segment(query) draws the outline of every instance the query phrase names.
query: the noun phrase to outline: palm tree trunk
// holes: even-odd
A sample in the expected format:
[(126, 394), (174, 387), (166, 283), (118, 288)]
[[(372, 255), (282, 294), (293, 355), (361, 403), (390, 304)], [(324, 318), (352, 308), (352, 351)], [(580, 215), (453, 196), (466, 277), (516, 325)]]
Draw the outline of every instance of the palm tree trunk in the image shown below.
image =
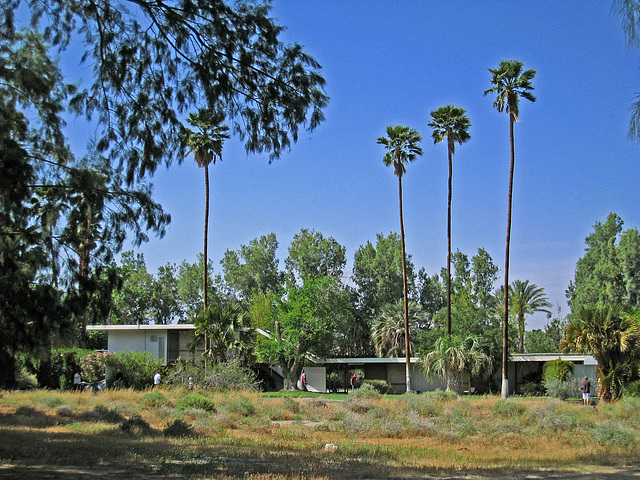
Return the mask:
[(449, 139), (448, 155), (449, 165), (448, 190), (448, 213), (447, 236), (447, 334), (451, 335), (452, 331), (451, 318), (451, 215), (452, 193), (452, 151)]
[(208, 228), (209, 206), (209, 183), (208, 164), (205, 163), (204, 167), (205, 179), (205, 205), (204, 226), (203, 265), (203, 306), (205, 310), (208, 306), (207, 282), (208, 278), (207, 272), (208, 254)]
[(405, 236), (404, 230), (403, 217), (402, 186), (401, 175), (398, 175), (399, 185), (399, 202), (400, 224), (401, 236), (402, 258), (403, 280), (404, 313), (405, 327), (405, 348), (406, 370), (406, 391), (411, 392), (410, 363), (409, 336), (408, 309), (408, 289), (407, 284), (406, 261)]
[(505, 258), (504, 306), (503, 331), (502, 384), (502, 398), (507, 398), (509, 394), (508, 379), (508, 323), (509, 301), (509, 269), (510, 243), (512, 208), (512, 196), (515, 158), (514, 143), (514, 120), (513, 113), (510, 112), (509, 116), (510, 120), (510, 152), (511, 156), (509, 182), (508, 197), (508, 211)]
[[(208, 229), (209, 207), (209, 181), (208, 164), (204, 163), (205, 183), (205, 204), (204, 227), (203, 264), (203, 309), (207, 309), (208, 305), (208, 259)], [(209, 339), (207, 334), (205, 331), (204, 342), (204, 346), (205, 352), (207, 352)], [(205, 358), (205, 372), (207, 365), (206, 356)]]

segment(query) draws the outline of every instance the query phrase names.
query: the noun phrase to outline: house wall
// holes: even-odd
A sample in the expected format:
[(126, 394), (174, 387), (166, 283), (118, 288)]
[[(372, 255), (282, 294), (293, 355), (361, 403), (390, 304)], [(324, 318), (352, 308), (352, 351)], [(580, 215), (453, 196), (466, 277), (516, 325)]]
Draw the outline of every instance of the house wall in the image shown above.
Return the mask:
[(112, 352), (131, 352), (135, 351), (144, 352), (149, 352), (153, 357), (166, 361), (167, 337), (167, 330), (115, 330), (108, 332), (108, 350)]
[(326, 386), (326, 367), (304, 367), (305, 372), (307, 381), (307, 390), (311, 392), (320, 392), (324, 393), (327, 391)]

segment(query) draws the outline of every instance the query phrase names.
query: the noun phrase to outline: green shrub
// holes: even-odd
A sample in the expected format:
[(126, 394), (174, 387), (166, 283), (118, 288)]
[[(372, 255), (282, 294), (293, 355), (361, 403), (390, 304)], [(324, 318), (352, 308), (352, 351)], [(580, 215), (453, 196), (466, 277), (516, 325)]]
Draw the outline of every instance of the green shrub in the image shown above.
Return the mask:
[(527, 407), (521, 403), (513, 400), (506, 399), (501, 399), (493, 405), (492, 410), (495, 414), (501, 417), (508, 418), (518, 417), (521, 416), (527, 412)]
[(565, 381), (556, 379), (545, 380), (544, 386), (549, 397), (557, 398), (561, 400), (565, 400), (569, 398), (581, 397), (580, 388), (581, 384), (580, 380), (572, 377)]
[(90, 353), (81, 358), (80, 361), (82, 380), (86, 382), (95, 382), (104, 379), (105, 373), (105, 366), (109, 358), (113, 356), (114, 354), (110, 352), (103, 351), (101, 352), (96, 352)]
[(218, 391), (233, 390), (254, 390), (258, 388), (259, 383), (254, 372), (248, 368), (235, 361), (220, 363), (209, 364), (205, 372), (205, 368), (192, 362), (179, 359), (170, 370), (166, 371), (165, 384), (173, 386), (187, 386), (188, 378), (192, 377), (195, 383), (197, 389), (201, 389)]
[(624, 429), (616, 422), (607, 422), (595, 426), (592, 432), (592, 438), (596, 444), (604, 446), (621, 446), (626, 447), (635, 445), (635, 439), (632, 433)]
[(118, 411), (114, 409), (110, 409), (102, 405), (97, 405), (94, 409), (97, 419), (107, 422), (112, 423), (118, 423), (123, 422), (124, 418)]
[(349, 399), (359, 398), (363, 398), (374, 399), (380, 398), (380, 394), (376, 388), (372, 384), (366, 383), (359, 388), (355, 390), (349, 394)]
[(300, 411), (300, 403), (288, 397), (283, 397), (282, 399), (283, 407), (288, 410), (297, 415)]
[(58, 397), (47, 397), (42, 400), (42, 403), (51, 408), (54, 408), (59, 406), (63, 404), (64, 403), (62, 399)]
[(423, 395), (426, 395), (432, 397), (439, 401), (446, 402), (452, 401), (458, 399), (459, 395), (455, 392), (451, 391), (444, 391), (441, 389), (437, 389), (431, 392), (427, 392)]
[(140, 405), (146, 408), (150, 408), (162, 406), (167, 404), (167, 399), (164, 394), (158, 391), (153, 391), (143, 395), (139, 401)]
[(107, 357), (106, 364), (112, 368), (113, 372), (111, 377), (107, 379), (107, 386), (111, 387), (113, 383), (116, 369), (120, 369), (123, 374), (124, 386), (140, 390), (147, 388), (152, 385), (154, 373), (163, 369), (163, 362), (152, 356), (150, 352), (139, 352), (120, 352), (111, 354)]
[(636, 380), (627, 384), (625, 390), (625, 394), (630, 396), (633, 397), (640, 397), (640, 380)]
[(224, 406), (224, 408), (227, 412), (240, 415), (245, 417), (255, 414), (256, 408), (249, 399), (243, 396), (239, 396), (237, 399), (227, 402)]
[(361, 381), (361, 388), (366, 385), (370, 386), (374, 389), (381, 394), (387, 394), (391, 392), (392, 388), (391, 384), (385, 380), (371, 380), (365, 379)]
[(543, 368), (543, 380), (545, 384), (553, 380), (565, 381), (573, 374), (574, 366), (572, 362), (556, 359), (544, 363)]
[(129, 433), (148, 433), (152, 430), (149, 424), (141, 417), (137, 415), (133, 415), (132, 417), (126, 420), (120, 425), (120, 429), (124, 432)]
[(66, 348), (62, 349), (52, 349), (49, 359), (41, 360), (35, 372), (39, 387), (54, 389), (70, 389), (73, 384), (73, 377), (76, 372), (81, 371), (81, 360), (95, 351), (90, 350), (75, 348)]
[(173, 422), (173, 423), (168, 425), (163, 431), (164, 436), (172, 437), (176, 437), (195, 436), (195, 433), (191, 427), (186, 423), (178, 419)]
[(207, 411), (211, 412), (215, 411), (215, 404), (213, 400), (203, 395), (195, 393), (191, 393), (179, 399), (177, 403), (177, 408), (181, 410), (194, 409), (198, 409)]
[(433, 417), (441, 415), (443, 411), (442, 403), (432, 396), (424, 394), (417, 395), (415, 394), (406, 394), (401, 398), (405, 401), (408, 410), (416, 413), (423, 417)]

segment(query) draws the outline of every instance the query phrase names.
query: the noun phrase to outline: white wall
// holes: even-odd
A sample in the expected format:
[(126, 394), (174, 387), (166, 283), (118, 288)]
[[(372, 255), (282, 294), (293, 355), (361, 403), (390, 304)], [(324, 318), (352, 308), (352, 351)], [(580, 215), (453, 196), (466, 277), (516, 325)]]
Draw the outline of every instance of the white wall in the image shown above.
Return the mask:
[[(134, 351), (143, 352), (149, 351), (153, 357), (166, 360), (167, 338), (167, 330), (113, 330), (108, 332), (108, 350), (112, 352), (132, 352)], [(150, 341), (153, 339), (157, 341)]]

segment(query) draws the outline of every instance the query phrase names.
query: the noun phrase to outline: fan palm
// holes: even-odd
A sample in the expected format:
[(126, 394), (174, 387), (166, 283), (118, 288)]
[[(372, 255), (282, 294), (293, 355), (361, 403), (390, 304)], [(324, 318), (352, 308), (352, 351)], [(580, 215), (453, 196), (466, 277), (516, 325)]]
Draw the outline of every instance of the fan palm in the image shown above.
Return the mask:
[(640, 327), (636, 318), (622, 311), (618, 305), (608, 305), (586, 306), (580, 307), (566, 328), (565, 337), (561, 342), (561, 349), (565, 352), (571, 352), (592, 353), (598, 363), (597, 372), (599, 387), (599, 398), (606, 402), (620, 397), (624, 385), (638, 376), (639, 359), (637, 350), (640, 345)]
[(511, 159), (509, 180), (507, 226), (505, 257), (505, 279), (504, 286), (505, 292), (503, 328), (502, 398), (506, 398), (508, 394), (508, 327), (509, 305), (509, 260), (512, 205), (513, 178), (515, 161), (514, 140), (514, 122), (519, 120), (519, 100), (521, 96), (533, 103), (536, 99), (530, 91), (534, 89), (530, 82), (536, 74), (535, 70), (522, 71), (523, 63), (518, 61), (511, 61), (502, 61), (497, 69), (489, 69), (492, 75), (490, 82), (495, 86), (483, 92), (485, 96), (490, 93), (496, 93), (496, 99), (493, 105), (500, 113), (504, 111), (509, 115), (510, 125), (510, 153)]
[(186, 143), (190, 151), (186, 154), (193, 153), (196, 164), (200, 167), (204, 167), (205, 181), (205, 207), (204, 230), (204, 242), (203, 253), (204, 257), (203, 282), (203, 306), (205, 310), (208, 306), (207, 286), (208, 272), (207, 264), (208, 260), (207, 252), (208, 238), (209, 196), (209, 176), (208, 167), (212, 162), (215, 166), (216, 159), (222, 159), (222, 149), (224, 140), (229, 138), (227, 126), (221, 124), (225, 115), (208, 110), (200, 109), (197, 114), (191, 113), (186, 122), (199, 129), (195, 132), (185, 127)]
[(444, 335), (435, 342), (433, 351), (426, 355), (420, 362), (426, 376), (437, 376), (446, 381), (446, 390), (462, 394), (462, 376), (466, 371), (472, 375), (477, 375), (483, 372), (487, 374), (491, 371), (492, 360), (480, 349), (477, 338), (473, 336), (465, 337), (457, 335)]
[(451, 335), (451, 214), (452, 192), (452, 158), (455, 151), (455, 143), (461, 144), (467, 142), (470, 138), (468, 131), (470, 124), (470, 120), (465, 114), (466, 110), (460, 107), (456, 107), (452, 105), (445, 105), (431, 112), (432, 121), (427, 124), (433, 128), (432, 137), (435, 143), (441, 143), (446, 137), (448, 150), (448, 164), (449, 168), (448, 183), (447, 250), (447, 334)]
[(403, 217), (402, 192), (402, 178), (406, 170), (405, 164), (413, 161), (420, 155), (422, 155), (422, 148), (418, 145), (422, 140), (421, 135), (416, 130), (409, 127), (400, 125), (394, 126), (389, 125), (386, 130), (388, 137), (379, 137), (376, 143), (384, 145), (387, 151), (383, 157), (383, 162), (385, 166), (393, 166), (395, 175), (398, 177), (399, 195), (399, 209), (401, 237), (403, 280), (405, 335), (406, 379), (406, 390), (411, 392), (410, 370), (408, 300), (405, 239)]
[[(382, 307), (380, 315), (372, 327), (371, 337), (378, 357), (400, 357), (406, 348), (405, 339), (404, 310), (404, 304), (402, 300), (398, 302), (386, 305)], [(416, 303), (411, 301), (408, 305), (409, 331), (409, 347), (412, 352), (414, 348), (414, 343), (412, 340), (416, 335), (418, 328), (418, 323), (421, 313), (420, 309)]]
[(524, 353), (524, 338), (526, 322), (526, 316), (538, 312), (542, 312), (551, 313), (549, 309), (553, 306), (548, 300), (543, 288), (537, 286), (537, 285), (529, 283), (529, 280), (523, 281), (517, 280), (512, 284), (510, 296), (512, 297), (511, 308), (517, 320), (519, 335), (519, 340), (518, 347), (520, 353)]
[(195, 328), (191, 345), (193, 351), (206, 340), (205, 348), (203, 355), (207, 358), (220, 362), (228, 362), (230, 355), (241, 361), (250, 355), (250, 349), (252, 333), (248, 318), (238, 304), (215, 302), (199, 313), (194, 322)]

